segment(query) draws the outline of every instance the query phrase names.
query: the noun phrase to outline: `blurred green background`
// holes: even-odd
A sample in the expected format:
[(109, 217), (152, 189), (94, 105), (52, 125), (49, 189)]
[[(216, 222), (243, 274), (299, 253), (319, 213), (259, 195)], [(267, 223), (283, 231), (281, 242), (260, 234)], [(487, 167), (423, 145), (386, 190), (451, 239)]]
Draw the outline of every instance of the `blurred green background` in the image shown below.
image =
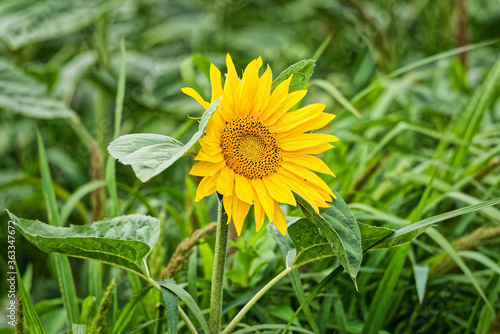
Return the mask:
[[(500, 71), (499, 66), (500, 2), (496, 0), (402, 1), (389, 0), (293, 1), (260, 1), (56, 0), (38, 1), (0, 1), (0, 209), (7, 208), (19, 217), (48, 221), (40, 180), (36, 128), (43, 137), (60, 209), (66, 213), (66, 224), (86, 224), (112, 215), (103, 181), (108, 145), (113, 136), (115, 99), (120, 61), (120, 39), (126, 39), (126, 86), (121, 133), (158, 133), (186, 141), (195, 131), (202, 108), (179, 90), (187, 85), (209, 95), (208, 64), (213, 61), (224, 73), (226, 53), (230, 53), (240, 74), (250, 60), (260, 56), (272, 67), (274, 77), (294, 62), (311, 58), (317, 61), (303, 104), (319, 102), (338, 117), (324, 130), (341, 138), (335, 149), (322, 155), (338, 177), (324, 179), (345, 198), (360, 222), (397, 228), (426, 217), (500, 196)], [(392, 305), (379, 326), (390, 333), (494, 333), (500, 330), (500, 322), (492, 317), (471, 281), (473, 276), (498, 313), (500, 212), (496, 207), (445, 222), (438, 229), (473, 271), (466, 275), (448, 255), (450, 250), (426, 234), (414, 242), (393, 290), (385, 292)], [(136, 178), (130, 167), (116, 163), (118, 194), (121, 214), (142, 213), (160, 218), (164, 235), (150, 258), (151, 271), (157, 278), (180, 241), (215, 219), (216, 197), (193, 203), (197, 180), (187, 174), (194, 160), (188, 156), (144, 185)], [(376, 319), (375, 291), (390, 261), (391, 249), (366, 254), (359, 278), (359, 293), (355, 291), (348, 277), (342, 277), (334, 288), (311, 303), (321, 333), (359, 333)], [(249, 218), (240, 237), (234, 241), (226, 294), (228, 320), (258, 287), (270, 280), (284, 265), (279, 251), (264, 229), (257, 234)], [(48, 258), (17, 234), (16, 257), (39, 312), (50, 333), (64, 332), (65, 317), (53, 271), (44, 262)], [(286, 323), (299, 304), (288, 280), (282, 281), (244, 319), (248, 325)], [(177, 274), (177, 282), (188, 282), (198, 301), (207, 309), (212, 237), (197, 247), (189, 277), (186, 267)], [(98, 302), (104, 291), (92, 291), (88, 262), (71, 259), (79, 299), (95, 294)], [(106, 267), (101, 282), (104, 290), (112, 277), (118, 279), (115, 306), (120, 307), (134, 291), (125, 274)], [(330, 260), (304, 268), (301, 277), (306, 292), (323, 278), (336, 261)], [(1, 253), (6, 254), (7, 215), (2, 212)], [(7, 285), (1, 280), (2, 311), (6, 302)], [(162, 317), (151, 298), (149, 304), (153, 317)], [(130, 330), (146, 319), (146, 313), (139, 313)], [(293, 325), (311, 329), (301, 316)], [(429, 199), (419, 202), (427, 186)], [(153, 333), (153, 325), (143, 331)]]

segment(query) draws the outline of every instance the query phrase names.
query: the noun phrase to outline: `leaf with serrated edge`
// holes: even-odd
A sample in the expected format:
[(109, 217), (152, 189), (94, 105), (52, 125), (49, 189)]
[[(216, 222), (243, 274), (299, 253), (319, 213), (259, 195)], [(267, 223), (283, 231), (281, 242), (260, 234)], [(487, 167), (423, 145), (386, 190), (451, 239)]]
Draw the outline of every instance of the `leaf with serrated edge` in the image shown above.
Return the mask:
[(316, 225), (320, 235), (328, 240), (333, 251), (338, 257), (340, 262), (352, 279), (356, 285), (356, 277), (360, 267), (362, 259), (361, 236), (358, 224), (354, 216), (340, 195), (334, 192), (337, 199), (330, 204), (328, 208), (320, 208), (318, 214), (314, 209), (309, 202), (296, 193), (294, 195), (299, 205), (306, 217), (312, 224)]
[(314, 70), (315, 61), (310, 59), (300, 61), (290, 66), (281, 73), (272, 83), (271, 90), (273, 90), (282, 82), (286, 80), (293, 75), (289, 88), (289, 92), (291, 92), (303, 89), (307, 83)]
[(184, 155), (196, 144), (203, 134), (209, 119), (212, 114), (217, 109), (222, 97), (216, 101), (206, 110), (201, 119), (198, 130), (185, 145), (181, 142), (171, 137), (155, 134), (132, 134), (121, 136), (109, 144), (108, 150), (111, 155), (125, 165), (131, 165), (137, 177), (143, 182), (145, 182), (164, 171)]
[(89, 225), (72, 225), (68, 227), (55, 227), (41, 222), (19, 218), (7, 211), (12, 220), (16, 221), (18, 229), (28, 241), (36, 246), (41, 250), (48, 253), (58, 253), (70, 256), (95, 260), (114, 265), (120, 266), (124, 268), (144, 275), (144, 271), (141, 265), (142, 261), (150, 252), (156, 243), (160, 233), (160, 222), (155, 218), (137, 214), (118, 217), (93, 223)]

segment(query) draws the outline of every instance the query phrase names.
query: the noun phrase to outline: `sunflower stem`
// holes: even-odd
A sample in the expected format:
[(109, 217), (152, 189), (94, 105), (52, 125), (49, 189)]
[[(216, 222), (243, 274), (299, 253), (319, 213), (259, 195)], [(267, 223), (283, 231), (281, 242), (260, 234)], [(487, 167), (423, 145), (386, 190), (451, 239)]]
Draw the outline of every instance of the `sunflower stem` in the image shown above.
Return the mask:
[(228, 235), (229, 227), (227, 219), (229, 219), (223, 207), (222, 198), (219, 197), (219, 203), (217, 225), (215, 249), (211, 292), (210, 307), (209, 328), (211, 334), (220, 334), (223, 297), (223, 285), (224, 281), (225, 265), (227, 254)]

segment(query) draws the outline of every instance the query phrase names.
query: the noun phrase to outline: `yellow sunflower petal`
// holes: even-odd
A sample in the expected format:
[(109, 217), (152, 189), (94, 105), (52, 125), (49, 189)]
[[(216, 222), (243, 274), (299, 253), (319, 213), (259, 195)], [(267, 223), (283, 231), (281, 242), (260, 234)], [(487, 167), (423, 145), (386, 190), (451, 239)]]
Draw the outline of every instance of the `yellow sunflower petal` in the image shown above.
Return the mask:
[(224, 210), (228, 216), (227, 223), (228, 224), (229, 224), (232, 218), (232, 209), (233, 197), (229, 195), (224, 195), (223, 198), (223, 202)]
[(211, 103), (215, 102), (221, 95), (222, 97), (223, 91), (221, 81), (221, 73), (219, 69), (213, 64), (211, 64), (210, 69), (210, 79), (212, 90), (212, 96)]
[(292, 153), (285, 151), (282, 152), (282, 157), (284, 161), (287, 161), (309, 169), (318, 172), (330, 175), (335, 176), (329, 167), (320, 159), (316, 157), (311, 155), (299, 154), (295, 154), (295, 152)]
[(250, 204), (252, 204), (253, 200), (253, 197), (252, 186), (249, 180), (245, 177), (239, 174), (235, 174), (235, 192), (239, 199)]
[(201, 150), (200, 148), (200, 150), (197, 155), (196, 154), (195, 160), (201, 161), (205, 161), (215, 163), (219, 162), (224, 160), (224, 156), (220, 153), (216, 153), (215, 155), (209, 155), (205, 150)]
[(189, 87), (187, 87), (181, 89), (183, 93), (195, 99), (196, 101), (202, 105), (204, 109), (209, 109), (207, 108), (211, 105), (202, 98), (198, 92), (193, 89)]
[(274, 124), (289, 110), (301, 100), (303, 99), (307, 92), (307, 90), (299, 90), (288, 94), (287, 98), (278, 106), (268, 118), (264, 120), (266, 125), (270, 126)]
[(205, 176), (201, 181), (198, 186), (196, 195), (195, 200), (195, 202), (197, 202), (203, 198), (214, 193), (216, 190), (216, 178), (212, 176)]
[(217, 163), (202, 161), (195, 164), (190, 171), (189, 174), (199, 176), (210, 176), (215, 174), (226, 165), (226, 161), (222, 161)]
[(261, 119), (265, 120), (270, 117), (276, 108), (286, 99), (288, 95), (288, 91), (289, 87), (292, 77), (282, 82), (275, 88), (270, 97), (267, 103), (264, 107), (260, 114)]
[(292, 137), (298, 134), (314, 130), (320, 129), (324, 127), (333, 120), (337, 116), (333, 114), (323, 113), (314, 118), (303, 123), (296, 123), (294, 127), (287, 130), (281, 133), (277, 134), (280, 139), (287, 137)]
[[(328, 143), (324, 143), (319, 145), (309, 147), (291, 152), (287, 152), (289, 153), (298, 154), (319, 154), (328, 150), (332, 148), (334, 148), (334, 146)], [(285, 152), (287, 151), (283, 151), (281, 152)]]
[(281, 233), (284, 237), (285, 236), (287, 231), (287, 227), (286, 218), (278, 203), (276, 201), (275, 203), (274, 215), (274, 219), (272, 222)]
[(254, 189), (253, 188), (254, 206), (254, 212), (256, 227), (256, 232), (258, 232), (262, 227), (264, 223), (265, 217), (265, 213), (263, 208)]
[(232, 60), (229, 54), (228, 53), (226, 57), (227, 75), (226, 80), (224, 86), (224, 92), (231, 96), (235, 96), (235, 95), (239, 82), (238, 76)]
[(318, 205), (324, 203), (324, 201), (320, 195), (316, 194), (312, 188), (304, 180), (299, 178), (294, 174), (282, 168), (274, 177), (282, 181), (280, 183), (287, 184), (291, 190), (307, 200), (312, 205), (316, 212), (320, 212), (319, 211)]
[(259, 80), (258, 84), (258, 88), (252, 110), (251, 115), (254, 116), (259, 116), (262, 110), (265, 106), (269, 100), (271, 87), (272, 83), (272, 72), (270, 67), (268, 66), (266, 70)]
[(242, 117), (248, 116), (252, 110), (252, 109), (258, 88), (259, 82), (259, 78), (258, 74), (259, 70), (262, 65), (262, 60), (260, 57), (257, 59), (252, 61), (247, 67), (244, 72), (243, 77), (237, 89), (236, 98), (235, 102), (238, 110), (238, 115)]
[(300, 166), (286, 161), (282, 161), (281, 167), (289, 171), (307, 181), (312, 183), (317, 186), (326, 191), (332, 196), (335, 196), (331, 190), (325, 182), (316, 174), (310, 171), (306, 168)]
[(335, 136), (327, 134), (313, 133), (308, 133), (306, 134), (302, 134), (291, 137), (286, 140), (282, 140), (281, 145), (281, 149), (288, 151), (294, 151), (309, 147), (310, 147), (325, 143), (338, 141), (338, 138)]
[(234, 197), (233, 200), (233, 220), (238, 236), (240, 236), (244, 221), (248, 213), (250, 208), (250, 204), (240, 200), (236, 197)]
[(223, 195), (225, 196), (229, 196), (233, 194), (234, 184), (234, 174), (233, 170), (227, 167), (224, 167), (221, 171), (218, 179), (217, 180), (217, 191)]
[(273, 132), (284, 132), (292, 129), (302, 124), (307, 121), (317, 118), (323, 111), (326, 105), (322, 104), (312, 104), (293, 111), (289, 112), (284, 115), (279, 120), (277, 123), (270, 127)]
[(201, 149), (210, 155), (214, 155), (221, 152), (221, 148), (219, 143), (212, 139), (214, 138), (207, 136), (205, 136), (201, 138), (200, 137), (199, 142), (202, 148)]
[(270, 194), (268, 192), (262, 180), (257, 178), (258, 179), (252, 179), (252, 184), (257, 194), (258, 199), (260, 202), (266, 214), (271, 222), (274, 217), (274, 201)]
[(282, 185), (278, 180), (273, 177), (277, 173), (275, 173), (267, 177), (262, 179), (266, 187), (270, 194), (276, 201), (296, 206), (296, 201), (291, 191), (288, 187)]

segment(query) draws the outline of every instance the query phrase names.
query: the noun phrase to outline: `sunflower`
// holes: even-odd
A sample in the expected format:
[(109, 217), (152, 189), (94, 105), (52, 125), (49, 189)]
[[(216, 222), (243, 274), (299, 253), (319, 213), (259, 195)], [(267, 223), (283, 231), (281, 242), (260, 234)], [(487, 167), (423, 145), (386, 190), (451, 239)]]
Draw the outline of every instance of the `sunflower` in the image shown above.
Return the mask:
[(270, 67), (259, 77), (259, 70), (263, 64), (260, 57), (248, 64), (240, 81), (230, 55), (227, 55), (226, 62), (228, 72), (222, 88), (221, 73), (213, 63), (210, 68), (210, 79), (212, 90), (211, 102), (206, 102), (193, 88), (183, 88), (182, 91), (196, 100), (206, 109), (216, 100), (223, 96), (218, 108), (212, 115), (207, 125), (205, 134), (199, 141), (201, 148), (195, 158), (198, 162), (192, 167), (190, 174), (203, 177), (197, 189), (195, 202), (217, 191), (223, 195), (223, 205), (228, 217), (228, 222), (233, 221), (238, 235), (240, 235), (245, 218), (253, 204), (257, 232), (263, 225), (266, 215), (282, 234), (286, 234), (287, 226), (285, 216), (278, 203), (284, 203), (295, 206), (296, 201), (292, 191), (303, 197), (318, 211), (320, 207), (327, 207), (335, 196), (328, 186), (315, 172), (334, 175), (330, 168), (315, 155), (334, 147), (329, 143), (339, 140), (333, 135), (308, 132), (325, 127), (336, 115), (324, 113), (324, 104), (312, 104), (293, 111), (288, 111), (306, 95), (306, 90), (289, 92), (291, 77), (280, 83), (271, 93), (272, 75)]

